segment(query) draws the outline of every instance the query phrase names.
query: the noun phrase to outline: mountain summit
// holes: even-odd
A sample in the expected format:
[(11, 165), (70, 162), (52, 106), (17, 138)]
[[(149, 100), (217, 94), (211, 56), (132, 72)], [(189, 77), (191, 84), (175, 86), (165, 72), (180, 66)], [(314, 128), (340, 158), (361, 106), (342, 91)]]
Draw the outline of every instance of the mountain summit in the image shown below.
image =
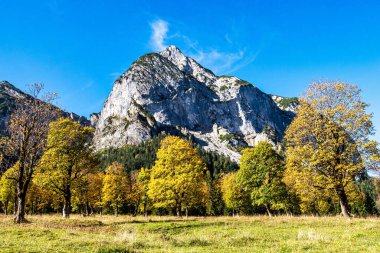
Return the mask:
[(127, 71), (115, 82), (112, 90), (100, 114), (96, 119), (96, 129), (94, 141), (96, 148), (118, 147), (128, 144), (136, 144), (147, 140), (162, 131), (190, 136), (205, 149), (216, 151), (237, 161), (240, 156), (239, 152), (243, 147), (256, 145), (259, 141), (264, 140), (270, 141), (273, 145), (278, 146), (284, 135), (285, 130), (295, 116), (292, 110), (295, 101), (278, 96), (268, 95), (249, 83), (233, 76), (217, 76), (211, 71), (203, 67), (193, 59), (185, 56), (176, 46), (170, 46), (159, 53), (150, 53), (143, 56), (133, 63)]

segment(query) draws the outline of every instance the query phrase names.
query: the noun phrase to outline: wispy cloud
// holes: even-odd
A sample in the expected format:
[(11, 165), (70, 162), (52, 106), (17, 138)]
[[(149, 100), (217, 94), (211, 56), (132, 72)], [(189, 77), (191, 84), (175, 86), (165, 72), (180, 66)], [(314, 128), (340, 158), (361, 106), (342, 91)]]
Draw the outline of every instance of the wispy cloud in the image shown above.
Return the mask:
[(255, 52), (248, 55), (246, 53), (242, 59), (237, 62), (235, 63), (237, 64), (231, 64), (231, 67), (224, 72), (224, 74), (229, 74), (234, 72), (242, 68), (243, 68), (251, 63), (255, 61), (256, 57), (260, 54), (261, 49), (260, 49)]
[(234, 44), (233, 43), (232, 39), (231, 39), (229, 34), (227, 32), (224, 37), (226, 41), (230, 44)]
[(236, 63), (241, 61), (244, 57), (245, 55), (244, 51), (232, 52), (225, 52), (219, 51), (216, 49), (212, 49), (208, 51), (203, 50), (199, 50), (194, 54), (190, 54), (190, 56), (202, 64), (206, 66), (210, 66), (214, 72), (226, 74), (226, 72), (233, 68)]
[[(159, 19), (150, 24), (151, 30), (150, 44), (153, 51), (161, 51), (169, 45), (171, 40), (175, 38), (178, 43), (178, 41), (185, 46), (184, 53), (218, 74), (228, 74), (238, 70), (246, 66), (254, 61), (259, 53), (259, 51), (252, 53), (245, 49), (239, 49), (235, 51), (225, 51), (214, 48), (210, 48), (206, 49), (198, 45), (198, 42), (181, 33), (177, 32), (171, 35), (169, 33), (169, 22)], [(225, 40), (230, 46), (234, 44), (233, 40), (227, 33), (224, 38)]]
[(152, 31), (151, 37), (150, 40), (151, 46), (152, 46), (154, 50), (160, 51), (166, 48), (165, 41), (167, 38), (168, 28), (168, 24), (166, 21), (159, 19), (150, 24)]

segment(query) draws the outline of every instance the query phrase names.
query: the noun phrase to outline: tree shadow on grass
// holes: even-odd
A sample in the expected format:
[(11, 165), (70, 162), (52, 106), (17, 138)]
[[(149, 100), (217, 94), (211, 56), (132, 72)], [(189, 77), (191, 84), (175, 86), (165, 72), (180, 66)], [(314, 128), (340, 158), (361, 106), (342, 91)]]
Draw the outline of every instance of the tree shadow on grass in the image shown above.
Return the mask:
[(108, 224), (105, 224), (105, 226), (119, 225), (128, 224), (141, 224), (158, 223), (164, 223), (162, 224), (169, 223), (183, 223), (197, 221), (196, 219), (184, 219), (180, 220), (174, 219), (167, 219), (165, 220), (138, 220), (122, 221), (118, 221), (112, 222)]
[(101, 227), (105, 225), (102, 221), (94, 220), (87, 220), (67, 219), (63, 219), (61, 220), (53, 220), (45, 223), (44, 226), (44, 227), (55, 228), (88, 228)]
[(165, 233), (169, 232), (174, 233), (178, 233), (184, 230), (188, 230), (198, 228), (202, 228), (220, 226), (227, 224), (224, 222), (204, 222), (196, 223), (178, 224), (177, 222), (168, 224), (164, 224), (164, 226), (152, 229), (149, 229), (149, 232), (154, 233), (161, 233), (159, 232)]

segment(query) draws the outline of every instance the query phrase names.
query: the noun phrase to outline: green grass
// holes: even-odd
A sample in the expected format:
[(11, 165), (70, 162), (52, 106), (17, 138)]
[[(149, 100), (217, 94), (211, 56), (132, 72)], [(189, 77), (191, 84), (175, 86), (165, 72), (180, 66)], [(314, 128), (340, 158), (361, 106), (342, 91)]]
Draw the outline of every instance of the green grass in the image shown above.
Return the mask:
[(237, 252), (241, 253), (246, 252), (380, 252), (380, 219), (375, 218), (346, 220), (340, 217), (268, 217), (264, 216), (244, 217), (190, 218), (179, 219), (171, 217), (133, 217), (125, 216), (115, 217), (109, 216), (84, 218), (79, 216), (74, 216), (68, 220), (63, 220), (54, 215), (50, 216), (29, 216), (28, 218), (31, 223), (20, 225), (13, 224), (10, 216), (0, 216), (0, 238), (1, 252)]

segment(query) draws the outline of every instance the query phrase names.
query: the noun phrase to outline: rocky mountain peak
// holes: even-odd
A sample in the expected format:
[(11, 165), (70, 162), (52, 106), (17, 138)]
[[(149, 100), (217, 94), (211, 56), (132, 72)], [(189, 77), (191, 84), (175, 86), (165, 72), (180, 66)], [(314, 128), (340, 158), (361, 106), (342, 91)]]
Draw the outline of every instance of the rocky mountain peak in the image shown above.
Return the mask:
[(256, 145), (260, 140), (266, 140), (278, 146), (284, 134), (286, 128), (294, 117), (294, 113), (281, 108), (271, 96), (264, 93), (249, 83), (233, 76), (217, 76), (211, 71), (205, 68), (193, 59), (184, 55), (176, 46), (170, 46), (161, 52), (146, 54), (133, 63), (129, 69), (117, 80), (99, 115), (93, 117), (96, 122), (96, 129), (94, 141), (97, 150), (109, 147), (118, 147), (128, 144), (135, 144), (148, 140), (162, 131), (190, 136), (198, 143), (206, 149), (216, 151), (238, 161), (240, 155), (239, 151), (244, 147)]
[(182, 53), (180, 49), (175, 46), (169, 46), (160, 53), (160, 55), (166, 58), (176, 66), (187, 75), (191, 75), (199, 81), (204, 83), (209, 86), (211, 83), (215, 82), (216, 78), (215, 74), (210, 70), (205, 68), (193, 59), (189, 57), (187, 57)]
[(182, 53), (180, 49), (173, 45), (172, 45), (168, 47), (167, 48), (160, 52), (160, 56), (161, 55), (169, 59), (170, 61), (175, 62), (183, 62), (187, 60), (187, 57)]

